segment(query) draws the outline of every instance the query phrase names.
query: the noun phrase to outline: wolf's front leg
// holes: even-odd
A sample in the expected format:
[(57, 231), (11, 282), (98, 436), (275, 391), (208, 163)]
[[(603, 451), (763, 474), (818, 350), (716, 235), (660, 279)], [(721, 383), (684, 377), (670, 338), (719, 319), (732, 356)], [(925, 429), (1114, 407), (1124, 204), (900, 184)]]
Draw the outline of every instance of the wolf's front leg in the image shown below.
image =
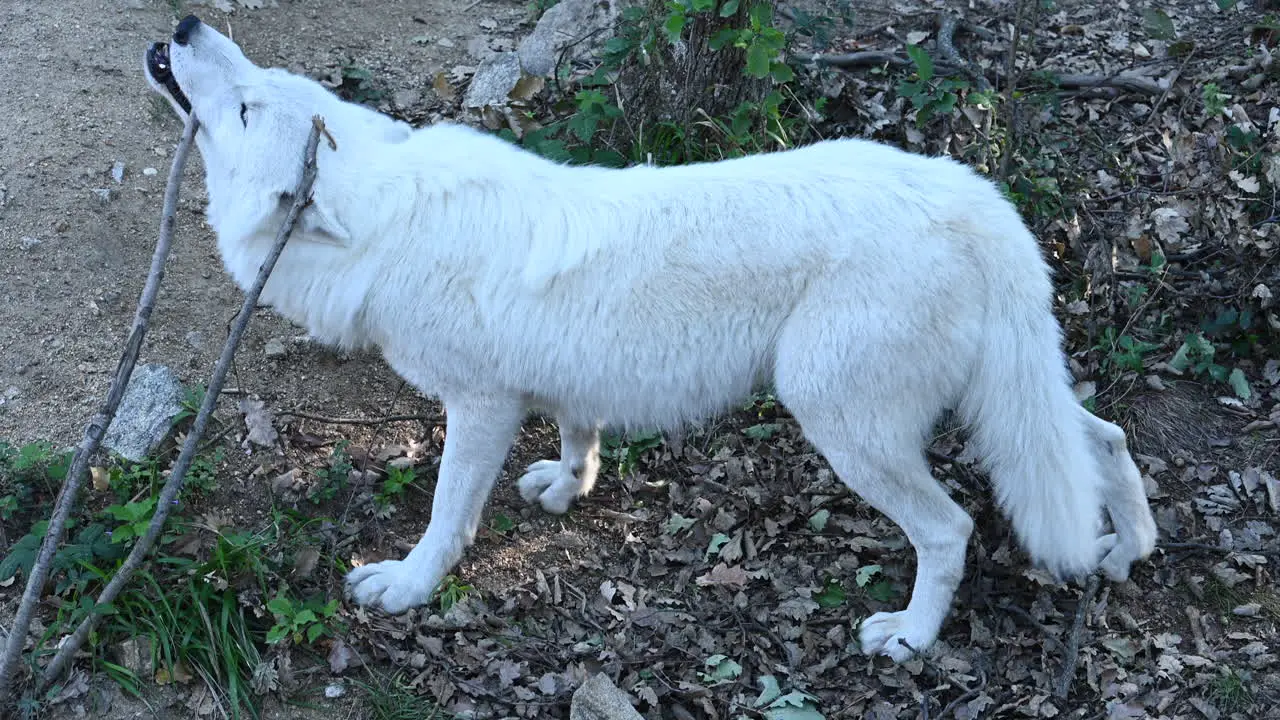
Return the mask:
[(524, 404), (517, 398), (448, 398), (445, 403), (447, 415), (446, 437), (429, 524), (421, 539), (404, 560), (389, 560), (359, 567), (351, 571), (346, 579), (349, 594), (359, 605), (379, 607), (388, 613), (399, 614), (412, 607), (427, 603), (439, 582), (460, 559), (465, 548), (474, 541), (483, 509), (524, 415)]

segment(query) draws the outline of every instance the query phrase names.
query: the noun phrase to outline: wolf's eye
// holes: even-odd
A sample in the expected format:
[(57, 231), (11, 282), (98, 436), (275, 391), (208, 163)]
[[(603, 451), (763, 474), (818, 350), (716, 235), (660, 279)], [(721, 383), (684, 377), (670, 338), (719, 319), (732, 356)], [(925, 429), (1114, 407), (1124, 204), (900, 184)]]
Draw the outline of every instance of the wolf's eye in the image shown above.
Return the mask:
[(243, 103), (240, 106), (240, 118), (243, 126), (247, 127), (247, 105)]

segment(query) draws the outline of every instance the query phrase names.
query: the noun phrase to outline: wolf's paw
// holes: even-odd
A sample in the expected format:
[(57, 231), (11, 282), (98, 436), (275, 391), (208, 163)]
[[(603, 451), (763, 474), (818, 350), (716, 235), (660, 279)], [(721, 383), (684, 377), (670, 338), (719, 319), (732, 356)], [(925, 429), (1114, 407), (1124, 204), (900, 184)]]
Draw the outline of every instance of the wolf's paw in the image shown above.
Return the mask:
[(1095, 548), (1100, 558), (1099, 566), (1108, 579), (1114, 582), (1123, 582), (1128, 579), (1132, 563), (1139, 559), (1140, 555), (1134, 548), (1123, 542), (1117, 534), (1112, 533), (1101, 537), (1097, 540)]
[(572, 501), (579, 495), (580, 481), (562, 462), (543, 460), (531, 464), (517, 483), (521, 495), (527, 502), (540, 504), (545, 511), (555, 514), (566, 513)]
[(390, 614), (400, 614), (412, 607), (427, 604), (437, 583), (417, 567), (402, 561), (388, 560), (355, 568), (346, 577), (347, 594), (360, 606), (380, 608)]
[(906, 661), (918, 651), (922, 652), (932, 645), (936, 637), (937, 629), (926, 627), (914, 620), (909, 611), (892, 612), (879, 612), (864, 620), (860, 629), (860, 640), (863, 653), (867, 655), (881, 654), (889, 657), (899, 663)]

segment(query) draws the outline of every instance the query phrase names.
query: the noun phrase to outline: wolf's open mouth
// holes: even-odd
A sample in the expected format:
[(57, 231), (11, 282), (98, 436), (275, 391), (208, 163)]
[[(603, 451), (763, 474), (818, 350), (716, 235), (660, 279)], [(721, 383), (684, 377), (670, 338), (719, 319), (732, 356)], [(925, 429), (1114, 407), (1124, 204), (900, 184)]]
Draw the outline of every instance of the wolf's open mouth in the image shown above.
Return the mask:
[(169, 52), (169, 47), (167, 43), (154, 43), (148, 50), (146, 54), (146, 63), (147, 69), (153, 80), (162, 85), (176, 102), (189, 114), (191, 110), (191, 105), (172, 73)]

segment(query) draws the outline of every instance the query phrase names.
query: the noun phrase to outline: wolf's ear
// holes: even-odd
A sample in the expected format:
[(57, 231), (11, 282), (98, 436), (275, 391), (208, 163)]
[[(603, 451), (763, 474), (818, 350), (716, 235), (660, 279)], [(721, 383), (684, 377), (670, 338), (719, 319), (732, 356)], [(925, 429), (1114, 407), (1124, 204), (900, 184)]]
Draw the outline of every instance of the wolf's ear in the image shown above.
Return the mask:
[[(313, 192), (311, 202), (303, 208), (295, 228), (295, 236), (308, 241), (344, 246), (348, 245), (350, 235), (334, 213), (328, 208), (327, 203), (323, 201)], [(282, 193), (280, 200), (280, 217), (286, 217), (294, 199), (292, 193)]]

